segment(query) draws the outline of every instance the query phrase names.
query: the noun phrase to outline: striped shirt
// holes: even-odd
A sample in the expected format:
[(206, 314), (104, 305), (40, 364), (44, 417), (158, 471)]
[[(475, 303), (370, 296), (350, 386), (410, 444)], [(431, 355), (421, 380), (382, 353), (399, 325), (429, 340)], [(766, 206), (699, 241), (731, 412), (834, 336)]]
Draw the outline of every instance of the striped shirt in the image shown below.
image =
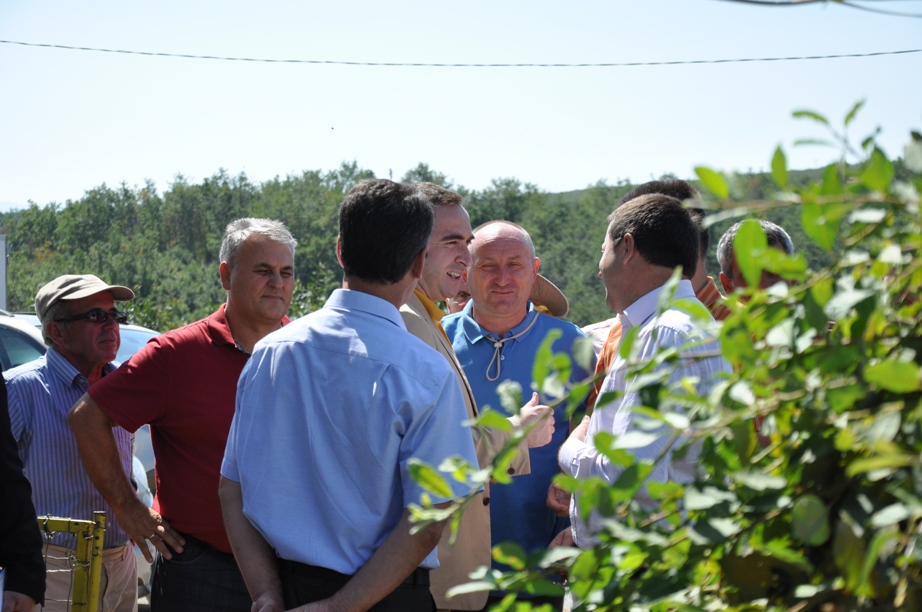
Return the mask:
[[(117, 524), (112, 511), (89, 477), (83, 465), (75, 439), (67, 421), (67, 412), (88, 389), (89, 381), (56, 350), (50, 347), (45, 356), (3, 373), (7, 385), (12, 432), (18, 444), (26, 475), (32, 486), (32, 497), (38, 516), (48, 515), (83, 520), (92, 520), (94, 511), (105, 511), (107, 520), (104, 549), (126, 544), (130, 538)], [(134, 435), (117, 426), (114, 431), (123, 469), (127, 475), (131, 474)], [(75, 549), (74, 535), (60, 534), (46, 540), (53, 544)], [(114, 370), (115, 366), (111, 363), (105, 366), (104, 375)]]

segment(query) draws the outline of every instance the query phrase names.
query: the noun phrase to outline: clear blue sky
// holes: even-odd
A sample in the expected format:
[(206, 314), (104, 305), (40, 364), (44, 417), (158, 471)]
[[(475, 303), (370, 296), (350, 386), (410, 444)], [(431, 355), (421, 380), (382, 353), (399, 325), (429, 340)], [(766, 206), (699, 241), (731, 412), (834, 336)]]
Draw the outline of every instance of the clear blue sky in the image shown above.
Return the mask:
[[(0, 44), (0, 210), (76, 199), (98, 184), (140, 186), (148, 178), (163, 192), (178, 173), (197, 183), (222, 168), (234, 175), (244, 172), (254, 183), (305, 170), (329, 170), (351, 160), (381, 176), (398, 178), (422, 161), (470, 189), (483, 189), (495, 178), (513, 177), (552, 192), (579, 189), (598, 181), (645, 180), (669, 172), (688, 178), (699, 163), (723, 170), (764, 170), (779, 143), (795, 168), (819, 166), (836, 158), (834, 150), (792, 146), (796, 138), (824, 136), (815, 124), (790, 118), (792, 111), (805, 108), (825, 114), (837, 125), (855, 101), (868, 100), (850, 132), (859, 140), (879, 126), (879, 142), (890, 156), (900, 156), (910, 129), (922, 130), (922, 54), (806, 61), (605, 68), (422, 68), (250, 63), (123, 55)], [(200, 2), (167, 0), (136, 2), (4, 0), (0, 3), (0, 40), (174, 53), (265, 58), (385, 62), (519, 63), (646, 62), (864, 53), (922, 48), (922, 19), (879, 15), (833, 4), (775, 8), (709, 0), (473, 1)], [(922, 1), (873, 2), (882, 9), (922, 13)]]

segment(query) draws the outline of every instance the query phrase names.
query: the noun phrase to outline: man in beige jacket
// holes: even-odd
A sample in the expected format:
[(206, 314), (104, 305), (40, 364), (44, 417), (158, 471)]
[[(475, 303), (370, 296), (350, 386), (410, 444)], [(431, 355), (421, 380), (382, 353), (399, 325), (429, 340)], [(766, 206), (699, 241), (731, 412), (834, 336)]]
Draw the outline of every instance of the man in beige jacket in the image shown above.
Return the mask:
[[(439, 323), (443, 313), (435, 303), (458, 294), (462, 275), (471, 262), (468, 246), (473, 237), (469, 216), (459, 195), (432, 183), (418, 183), (417, 187), (427, 196), (433, 206), (435, 222), (430, 238), (427, 258), (417, 288), (400, 311), (408, 330), (441, 353), (453, 367), (462, 390), (469, 418), (474, 420), (479, 414), (472, 391), (452, 348)], [(470, 581), (469, 574), (480, 566), (491, 566), (489, 491), (488, 487), (481, 495), (482, 499), (471, 504), (464, 513), (453, 545), (449, 544), (450, 530), (446, 529), (438, 545), (439, 568), (431, 574), (431, 590), (439, 610), (481, 610), (486, 603), (488, 592), (469, 593), (447, 599), (446, 594), (450, 588)], [(534, 426), (529, 432), (524, 446), (531, 448), (548, 445), (554, 431), (554, 418), (546, 418), (551, 408), (537, 404), (537, 393), (517, 416), (508, 418), (515, 429)], [(510, 436), (498, 429), (472, 428), (479, 463), (482, 468), (488, 465)], [(529, 453), (522, 447), (508, 469), (513, 476), (530, 473)]]

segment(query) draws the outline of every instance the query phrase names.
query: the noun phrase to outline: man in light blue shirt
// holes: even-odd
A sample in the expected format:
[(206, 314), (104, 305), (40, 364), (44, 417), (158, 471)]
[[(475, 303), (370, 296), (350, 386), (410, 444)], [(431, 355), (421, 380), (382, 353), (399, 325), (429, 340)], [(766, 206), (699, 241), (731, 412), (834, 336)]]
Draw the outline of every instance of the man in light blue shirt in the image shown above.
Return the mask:
[[(619, 351), (601, 387), (600, 398), (610, 391), (620, 392), (614, 400), (596, 405), (595, 410), (576, 427), (559, 452), (559, 463), (562, 471), (579, 478), (599, 477), (612, 485), (623, 471), (594, 446), (593, 439), (600, 431), (616, 437), (639, 431), (656, 434), (656, 438), (645, 445), (631, 450), (638, 461), (656, 463), (646, 481), (688, 483), (695, 479), (700, 446), (692, 445), (683, 453), (672, 453), (688, 441), (682, 432), (673, 444), (673, 428), (667, 427), (639, 429), (632, 409), (643, 404), (639, 389), (632, 386), (629, 369), (649, 361), (661, 350), (672, 348), (679, 349), (679, 360), (667, 384), (675, 385), (684, 379), (691, 381), (698, 395), (703, 396), (730, 370), (711, 328), (714, 321), (706, 307), (697, 298), (689, 280), (681, 280), (669, 306), (657, 316), (657, 308), (664, 286), (679, 266), (687, 279), (694, 275), (698, 258), (698, 231), (691, 216), (678, 199), (652, 193), (633, 199), (618, 207), (610, 216), (599, 267), (606, 291), (606, 303), (619, 314), (626, 338), (634, 327), (639, 328), (628, 356)], [(599, 515), (582, 516), (574, 494), (570, 507), (573, 530), (564, 533), (555, 543), (591, 547), (600, 528)], [(655, 509), (654, 502), (643, 487), (636, 499), (646, 509)], [(671, 402), (660, 409), (683, 413), (685, 408), (681, 403)], [(668, 361), (658, 367), (672, 367)]]
[[(115, 308), (115, 301), (131, 300), (135, 295), (128, 287), (109, 285), (93, 275), (63, 275), (43, 286), (36, 295), (35, 310), (42, 324), (42, 332), (49, 351), (41, 358), (5, 372), (12, 430), (33, 492), (33, 502), (39, 516), (47, 515), (92, 521), (94, 511), (103, 510), (107, 515), (99, 609), (105, 611), (128, 612), (137, 610), (137, 567), (129, 537), (119, 526), (110, 507), (99, 493), (84, 468), (76, 441), (67, 422), (67, 412), (92, 384), (115, 369), (114, 360), (120, 343), (119, 325), (128, 319)], [(72, 534), (59, 534), (47, 540), (45, 555), (48, 568), (44, 611), (66, 610), (71, 587), (69, 559), (77, 545)], [(121, 469), (131, 477), (133, 435), (118, 427), (115, 431)]]
[[(449, 457), (460, 457), (475, 467), (477, 462), (460, 387), (448, 363), (422, 341), (408, 333), (398, 310), (411, 294), (422, 272), (434, 216), (426, 197), (414, 187), (385, 180), (367, 180), (350, 190), (341, 207), (337, 254), (344, 269), (343, 288), (334, 291), (323, 308), (260, 340), (238, 383), (237, 405), (223, 464), (220, 493), (229, 538), (257, 609), (287, 609), (322, 600), (333, 609), (355, 609), (398, 612), (436, 609), (429, 588), (429, 570), (439, 566), (435, 549), (443, 524), (432, 524), (411, 535), (408, 506), (420, 502), (425, 490), (409, 475), (414, 459), (436, 467)], [(451, 495), (429, 495), (439, 507), (468, 493), (471, 487), (450, 479)]]
[[(505, 221), (494, 221), (476, 228), (471, 246), (472, 265), (468, 272), (468, 281), (472, 298), (461, 313), (445, 316), (442, 324), (473, 391), (477, 404), (505, 413), (498, 391), (501, 384), (508, 381), (519, 384), (524, 395), (531, 395), (533, 366), (540, 347), (549, 333), (553, 331), (560, 334), (552, 346), (553, 352), (571, 355), (572, 366), (568, 383), (576, 383), (588, 377), (593, 370), (579, 364), (575, 356), (578, 342), (586, 336), (572, 323), (538, 312), (529, 298), (535, 285), (540, 265), (530, 237), (523, 228)], [(564, 404), (554, 410), (555, 430), (551, 442), (543, 447), (529, 449), (532, 473), (515, 477), (511, 483), (492, 485), (490, 508), (492, 541), (494, 545), (508, 541), (515, 542), (529, 553), (546, 549), (557, 534), (568, 527), (569, 519), (559, 517), (546, 506), (549, 485), (558, 471), (556, 454), (569, 433), (569, 422)], [(559, 610), (562, 605), (562, 597), (530, 597), (519, 594), (534, 604), (547, 602)], [(494, 591), (488, 603), (495, 603), (505, 594)], [(496, 568), (505, 567), (493, 561)]]

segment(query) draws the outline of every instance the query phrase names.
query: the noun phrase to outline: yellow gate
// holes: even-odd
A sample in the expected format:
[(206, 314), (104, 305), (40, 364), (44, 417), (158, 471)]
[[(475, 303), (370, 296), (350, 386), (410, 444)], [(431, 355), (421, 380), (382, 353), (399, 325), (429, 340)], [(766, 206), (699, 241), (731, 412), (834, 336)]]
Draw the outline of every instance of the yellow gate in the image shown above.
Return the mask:
[(99, 602), (103, 544), (105, 529), (105, 512), (94, 512), (94, 519), (90, 521), (47, 516), (38, 518), (38, 524), (43, 533), (49, 534), (62, 533), (70, 533), (76, 535), (76, 548), (71, 561), (73, 575), (70, 608), (73, 612), (97, 612)]

